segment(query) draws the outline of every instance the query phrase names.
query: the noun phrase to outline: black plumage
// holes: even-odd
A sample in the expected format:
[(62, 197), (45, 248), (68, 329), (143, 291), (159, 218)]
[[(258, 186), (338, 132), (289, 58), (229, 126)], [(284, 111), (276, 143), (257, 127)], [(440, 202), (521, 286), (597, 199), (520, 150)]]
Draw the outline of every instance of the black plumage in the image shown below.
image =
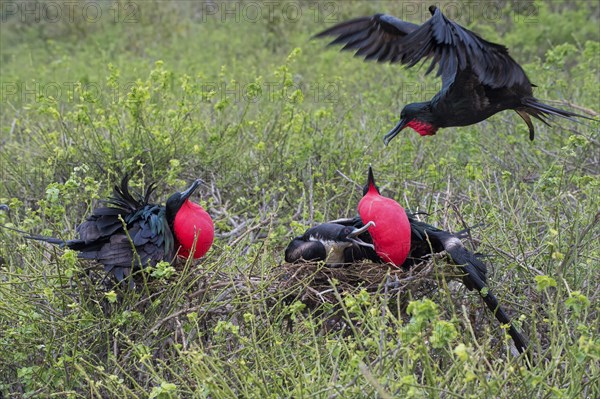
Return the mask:
[(343, 50), (356, 50), (355, 55), (380, 62), (402, 63), (409, 68), (422, 61), (431, 60), (426, 75), (437, 67), (437, 75), (442, 77), (442, 88), (430, 101), (408, 104), (401, 112), (401, 121), (383, 138), (386, 145), (407, 125), (423, 135), (434, 135), (439, 128), (470, 125), (482, 121), (503, 110), (512, 109), (525, 121), (529, 129), (530, 139), (534, 139), (535, 132), (530, 115), (548, 124), (546, 117), (550, 115), (567, 118), (578, 117), (590, 118), (545, 104), (533, 97), (532, 85), (521, 66), (512, 59), (505, 46), (487, 41), (471, 31), (448, 19), (434, 6), (430, 6), (432, 17), (420, 26), (385, 14), (378, 14), (346, 21), (319, 33), (314, 37), (337, 36), (329, 45), (344, 44)]
[[(457, 265), (464, 274), (462, 278), (464, 284), (470, 290), (477, 290), (488, 308), (500, 323), (509, 326), (508, 332), (513, 340), (518, 351), (522, 354), (527, 348), (527, 339), (515, 328), (507, 314), (499, 304), (498, 300), (487, 287), (487, 268), (481, 257), (466, 249), (461, 241), (462, 233), (454, 234), (440, 229), (418, 220), (412, 215), (408, 215), (411, 229), (411, 248), (409, 256), (401, 267), (407, 268), (422, 261), (429, 255), (446, 251), (453, 264)], [(302, 237), (306, 237), (311, 231), (319, 231), (324, 225), (328, 231), (361, 231), (356, 237), (366, 244), (372, 244), (372, 239), (359, 216), (349, 219), (340, 219), (310, 228)], [(345, 251), (346, 263), (356, 262), (366, 259), (376, 263), (384, 263), (377, 255), (372, 246), (364, 245), (360, 246), (349, 246)], [(321, 252), (315, 252), (310, 260), (327, 262), (326, 251)], [(286, 250), (286, 262), (301, 261), (300, 257), (293, 259), (288, 256), (288, 250)], [(298, 237), (289, 245), (288, 249), (295, 244)]]
[[(369, 257), (371, 253), (376, 255), (373, 259), (378, 259), (373, 248), (372, 242), (364, 242), (361, 238), (370, 226), (363, 226), (355, 227), (351, 225), (344, 225), (337, 223), (324, 223), (307, 230), (304, 234), (293, 239), (287, 247), (285, 251), (285, 261), (291, 263), (299, 261), (323, 261), (330, 265), (338, 265), (358, 261)], [(370, 239), (368, 235), (364, 237)]]
[(76, 228), (79, 238), (65, 241), (57, 238), (27, 235), (26, 238), (43, 241), (63, 246), (79, 252), (78, 257), (85, 259), (95, 260), (104, 265), (105, 271), (114, 275), (120, 282), (133, 272), (149, 265), (154, 266), (161, 261), (171, 261), (175, 256), (177, 251), (175, 239), (173, 235), (173, 224), (176, 213), (183, 203), (200, 184), (200, 180), (195, 181), (186, 191), (173, 194), (168, 200), (166, 206), (152, 204), (148, 201), (156, 186), (152, 183), (143, 194), (129, 192), (129, 177), (125, 176), (119, 185), (115, 185), (113, 196), (106, 202), (107, 206), (96, 208), (88, 218)]
[(465, 286), (470, 290), (477, 290), (488, 308), (500, 323), (509, 326), (508, 332), (513, 340), (518, 351), (522, 354), (527, 348), (527, 339), (515, 328), (507, 314), (499, 304), (498, 300), (487, 287), (487, 268), (481, 257), (466, 249), (458, 236), (420, 221), (409, 215), (409, 220), (411, 227), (411, 235), (412, 241), (410, 259), (419, 260), (428, 254), (446, 251), (453, 263), (458, 266), (464, 274), (462, 279)]

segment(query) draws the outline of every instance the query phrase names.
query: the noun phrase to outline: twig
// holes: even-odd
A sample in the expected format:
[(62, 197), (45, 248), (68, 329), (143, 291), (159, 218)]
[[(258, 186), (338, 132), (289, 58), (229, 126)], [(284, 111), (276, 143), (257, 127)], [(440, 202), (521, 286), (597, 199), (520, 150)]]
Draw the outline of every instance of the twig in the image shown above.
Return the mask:
[(355, 185), (355, 187), (362, 192), (363, 186), (359, 184), (347, 176), (338, 169), (336, 169), (336, 173), (341, 177), (351, 183)]

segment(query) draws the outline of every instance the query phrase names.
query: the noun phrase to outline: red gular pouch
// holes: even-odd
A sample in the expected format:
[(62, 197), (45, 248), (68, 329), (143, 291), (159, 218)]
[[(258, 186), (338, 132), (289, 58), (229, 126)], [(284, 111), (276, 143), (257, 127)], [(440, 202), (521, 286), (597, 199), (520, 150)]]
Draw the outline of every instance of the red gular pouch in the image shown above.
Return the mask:
[(199, 205), (188, 199), (203, 182), (198, 178), (189, 188), (184, 191), (175, 193), (168, 198), (166, 205), (166, 218), (173, 233), (175, 249), (178, 249), (177, 255), (181, 257), (188, 257), (191, 253), (195, 259), (199, 258), (206, 254), (213, 242), (214, 236), (214, 224), (209, 214)]
[(186, 200), (176, 214), (173, 226), (176, 243), (179, 247), (178, 256), (186, 258), (192, 253), (195, 259), (200, 258), (206, 254), (212, 245), (214, 238), (214, 225), (212, 219), (204, 209), (199, 205), (193, 202)]
[(398, 203), (392, 199), (381, 196), (374, 180), (372, 168), (370, 166), (367, 185), (364, 188), (364, 195), (358, 206), (358, 212), (364, 224), (371, 222), (375, 225), (369, 228), (369, 233), (372, 238), (376, 253), (381, 259), (398, 267), (402, 265), (409, 255), (411, 244), (411, 227), (406, 213), (403, 207)]

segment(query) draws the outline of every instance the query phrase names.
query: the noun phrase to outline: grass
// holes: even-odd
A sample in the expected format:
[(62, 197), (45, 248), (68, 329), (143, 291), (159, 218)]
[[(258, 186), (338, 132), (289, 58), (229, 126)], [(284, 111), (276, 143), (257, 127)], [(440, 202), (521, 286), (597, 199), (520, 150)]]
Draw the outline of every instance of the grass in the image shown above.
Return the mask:
[[(598, 123), (558, 121), (552, 128), (536, 122), (536, 140), (529, 143), (526, 125), (506, 111), (479, 125), (442, 131), (425, 139), (410, 131), (383, 147), (382, 135), (395, 124), (404, 103), (430, 98), (441, 83), (421, 70), (367, 63), (307, 38), (337, 20), (384, 11), (416, 22), (426, 17), (426, 2), (363, 2), (277, 3), (254, 21), (247, 3), (236, 3), (233, 16), (224, 15), (224, 3), (161, 2), (97, 3), (105, 16), (92, 23), (76, 13), (73, 19), (31, 21), (3, 5), (1, 32), (0, 203), (10, 204), (11, 214), (0, 213), (0, 223), (35, 233), (71, 238), (76, 227), (125, 172), (134, 173), (137, 188), (158, 180), (157, 203), (198, 176), (211, 184), (196, 198), (214, 218), (218, 235), (213, 248), (201, 262), (176, 265), (175, 272), (157, 271), (135, 290), (112, 289), (96, 264), (79, 261), (74, 253), (26, 241), (12, 231), (0, 230), (0, 397), (130, 398), (335, 397), (432, 397), (599, 398), (600, 350), (598, 323), (600, 245), (598, 223), (600, 197)], [(329, 301), (316, 307), (296, 296), (302, 286), (283, 286), (280, 268), (286, 243), (315, 223), (355, 214), (368, 163), (373, 165), (384, 194), (412, 210), (427, 211), (429, 223), (455, 231), (482, 223), (473, 233), (474, 249), (488, 255), (490, 287), (532, 342), (535, 364), (530, 370), (510, 352), (510, 340), (478, 297), (456, 282), (444, 279), (450, 265), (437, 258), (427, 278), (427, 291), (411, 285), (404, 292), (345, 290), (332, 280)], [(579, 106), (578, 112), (597, 113), (600, 57), (599, 8), (594, 2), (567, 1), (551, 3), (462, 3), (456, 19), (489, 40), (505, 43), (536, 85), (536, 97)], [(442, 11), (449, 13), (456, 2), (441, 2)], [(287, 14), (299, 6), (301, 14)]]

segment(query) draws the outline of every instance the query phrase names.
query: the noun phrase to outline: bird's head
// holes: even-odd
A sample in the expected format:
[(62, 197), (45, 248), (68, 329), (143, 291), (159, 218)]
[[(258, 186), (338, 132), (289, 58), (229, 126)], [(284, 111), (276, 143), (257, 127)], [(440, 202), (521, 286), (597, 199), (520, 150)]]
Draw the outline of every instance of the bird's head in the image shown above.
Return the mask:
[(184, 204), (200, 185), (204, 183), (201, 179), (197, 179), (191, 184), (189, 188), (181, 192), (177, 192), (172, 195), (167, 199), (166, 206), (166, 217), (169, 225), (172, 225), (178, 212)]
[(354, 248), (353, 253), (358, 253), (359, 248), (368, 248), (374, 252), (374, 247), (372, 243), (363, 241), (360, 236), (368, 232), (368, 229), (375, 226), (375, 222), (371, 222), (359, 228), (354, 226), (347, 226), (335, 223), (324, 223), (308, 229), (303, 235), (294, 239), (287, 247), (285, 253), (286, 262), (294, 262), (302, 260), (311, 261), (326, 261), (327, 264), (342, 264), (350, 260), (346, 258), (346, 250), (349, 248)]
[(359, 228), (352, 226), (344, 226), (333, 224), (323, 224), (320, 226), (327, 226), (329, 230), (329, 235), (333, 238), (332, 241), (337, 242), (343, 248), (349, 247), (353, 244), (367, 247), (374, 249), (373, 244), (365, 242), (358, 236), (368, 231), (368, 229), (375, 226), (375, 222), (370, 222)]
[(369, 165), (367, 183), (364, 185), (363, 190), (363, 195), (367, 195), (370, 191), (371, 192), (375, 194), (380, 194), (379, 188), (376, 185), (373, 173), (372, 167)]
[(384, 144), (386, 145), (406, 127), (410, 127), (422, 136), (434, 135), (438, 129), (434, 122), (433, 114), (431, 112), (429, 102), (424, 102), (420, 103), (412, 103), (405, 106), (402, 110), (400, 116), (401, 119), (397, 125), (388, 133), (384, 137)]

